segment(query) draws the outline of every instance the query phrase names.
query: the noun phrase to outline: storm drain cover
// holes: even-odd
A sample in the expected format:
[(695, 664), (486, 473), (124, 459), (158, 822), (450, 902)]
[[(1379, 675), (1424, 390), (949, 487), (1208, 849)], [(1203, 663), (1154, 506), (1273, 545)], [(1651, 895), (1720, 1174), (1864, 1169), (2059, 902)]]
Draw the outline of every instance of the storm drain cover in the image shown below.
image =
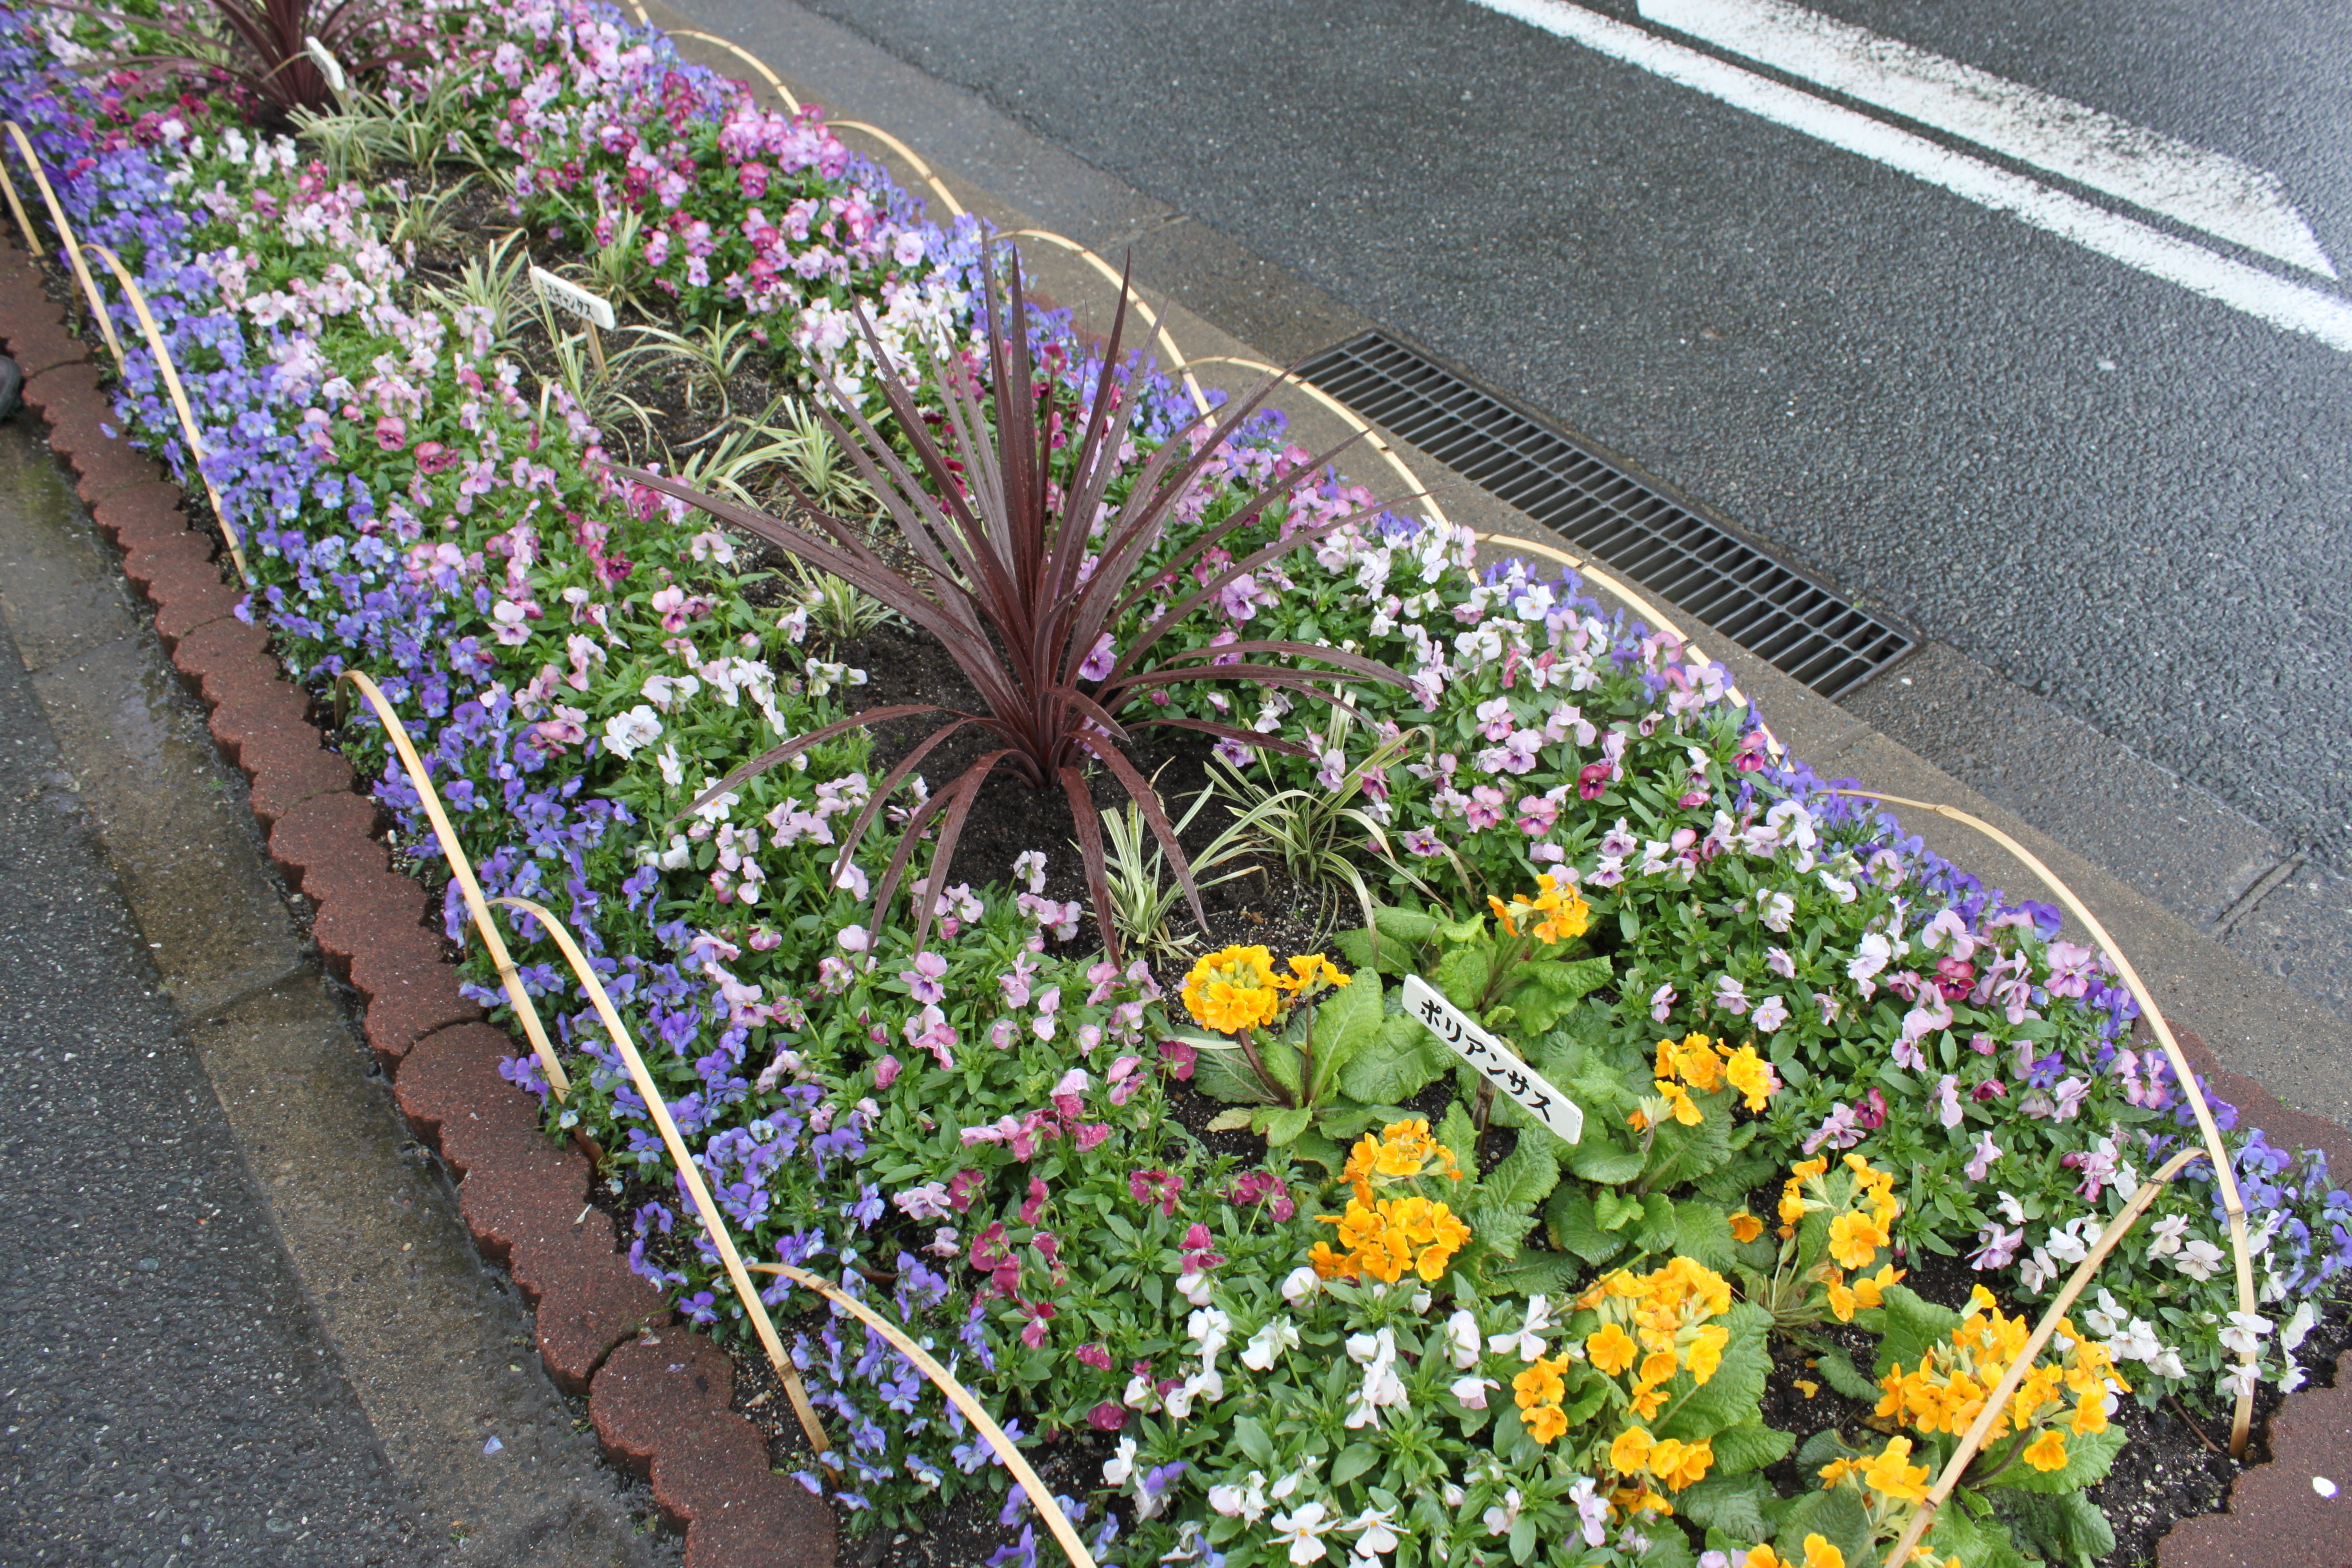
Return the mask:
[(1827, 585), (1699, 515), (1590, 450), (1562, 428), (1515, 408), (1414, 349), (1376, 330), (1308, 360), (1300, 373), (1322, 390), (1576, 544), (1608, 567), (1660, 595), (1825, 696), (1834, 697), (1908, 653), (1915, 643), (1908, 631), (1846, 600)]

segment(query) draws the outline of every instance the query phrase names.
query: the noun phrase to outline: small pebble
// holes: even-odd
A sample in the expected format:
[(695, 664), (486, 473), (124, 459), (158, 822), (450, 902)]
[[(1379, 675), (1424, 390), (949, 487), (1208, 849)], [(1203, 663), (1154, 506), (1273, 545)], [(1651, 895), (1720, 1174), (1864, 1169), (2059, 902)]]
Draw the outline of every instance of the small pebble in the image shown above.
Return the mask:
[(494, 1436), (486, 1441), (482, 1452), (487, 1456), (497, 1454), (503, 1447), (502, 1441)]
[(2312, 1487), (2317, 1494), (2324, 1498), (2332, 1498), (2337, 1495), (2338, 1487), (2332, 1480), (2325, 1477), (2315, 1476), (2312, 1479)]

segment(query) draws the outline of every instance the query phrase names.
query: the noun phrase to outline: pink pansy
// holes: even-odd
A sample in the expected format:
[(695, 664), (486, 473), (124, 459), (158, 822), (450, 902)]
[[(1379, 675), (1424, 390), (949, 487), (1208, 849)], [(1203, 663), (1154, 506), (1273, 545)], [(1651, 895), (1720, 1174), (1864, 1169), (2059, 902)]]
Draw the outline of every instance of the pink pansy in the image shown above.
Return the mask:
[(1158, 1205), (1165, 1216), (1172, 1217), (1184, 1185), (1182, 1178), (1164, 1170), (1152, 1169), (1133, 1172), (1130, 1176), (1130, 1191), (1134, 1200), (1147, 1206)]
[(1075, 1354), (1078, 1361), (1099, 1371), (1109, 1371), (1113, 1364), (1108, 1348), (1100, 1344), (1091, 1342), (1080, 1347)]
[(918, 1003), (932, 1004), (944, 1000), (945, 989), (941, 982), (947, 972), (948, 962), (937, 953), (927, 951), (916, 955), (911, 969), (900, 972), (899, 978), (908, 985), (910, 994)]
[(1026, 1198), (1020, 1210), (1020, 1222), (1025, 1226), (1035, 1226), (1049, 1195), (1049, 1190), (1042, 1178), (1032, 1176), (1030, 1180)]
[(1581, 798), (1591, 800), (1599, 798), (1607, 790), (1613, 771), (1607, 763), (1592, 763), (1580, 770), (1578, 777), (1578, 791)]
[(2050, 943), (2048, 949), (2050, 973), (2046, 988), (2052, 996), (2083, 997), (2096, 973), (2092, 949), (2067, 941), (2059, 940)]
[(1118, 1106), (1124, 1106), (1144, 1081), (1136, 1075), (1136, 1069), (1141, 1066), (1142, 1058), (1132, 1055), (1122, 1055), (1113, 1061), (1106, 1076), (1111, 1102)]
[(878, 1089), (889, 1089), (901, 1072), (901, 1064), (895, 1055), (886, 1054), (875, 1063), (875, 1082)]
[(1082, 1113), (1082, 1097), (1091, 1085), (1091, 1077), (1084, 1069), (1073, 1068), (1066, 1072), (1055, 1085), (1049, 1096), (1056, 1110), (1066, 1119), (1075, 1121)]
[(1170, 1076), (1180, 1081), (1188, 1080), (1192, 1077), (1197, 1064), (1198, 1052), (1196, 1048), (1182, 1042), (1171, 1040), (1161, 1042), (1159, 1049)]
[(1482, 785), (1474, 787), (1464, 810), (1465, 823), (1474, 831), (1494, 827), (1504, 819), (1508, 804), (1507, 796), (1497, 788)]

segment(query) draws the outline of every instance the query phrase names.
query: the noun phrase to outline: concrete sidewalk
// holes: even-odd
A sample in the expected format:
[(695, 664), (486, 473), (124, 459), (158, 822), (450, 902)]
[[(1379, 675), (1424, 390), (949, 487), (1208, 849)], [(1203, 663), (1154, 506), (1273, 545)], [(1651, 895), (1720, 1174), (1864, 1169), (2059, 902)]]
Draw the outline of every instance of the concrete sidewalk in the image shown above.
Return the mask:
[[(2016, 838), (2080, 894), (2139, 968), (2166, 1014), (2200, 1032), (2226, 1067), (2257, 1079), (2291, 1105), (2352, 1124), (2352, 880), (2298, 858), (2257, 824), (1938, 643), (1832, 704), (1669, 604), (1662, 612), (1738, 675), (1778, 735), (1825, 776), (1855, 775), (1868, 788), (1971, 811)], [(1049, 228), (1124, 266), (1189, 360), (1236, 357), (1285, 365), (1377, 325), (1319, 288), (1034, 134), (972, 93), (938, 80), (793, 0), (646, 0), (654, 24), (725, 37), (765, 62), (796, 96), (893, 134), (933, 167), (959, 203), (1006, 230)], [(1568, 542), (1402, 442), (1395, 443), (1449, 516), (1487, 532), (1562, 547)], [(1935, 849), (2016, 897), (2048, 898), (2031, 872), (1974, 832), (1926, 813), (1898, 812)], [(1115, 285), (1047, 241), (1024, 241), (1024, 263), (1056, 299), (1101, 325), (1115, 302)], [(1300, 395), (1280, 399), (1309, 446), (1346, 430)], [(758, 79), (742, 57), (702, 39), (680, 38), (681, 53), (740, 79)], [(852, 128), (843, 137), (887, 164), (908, 189), (926, 190), (896, 148)], [(1377, 489), (1401, 487), (1366, 453), (1350, 460), (1351, 473)], [(1251, 372), (1220, 365), (1201, 379), (1232, 390), (1253, 383)]]
[(263, 850), (237, 774), (227, 765), (29, 414), (0, 432), (0, 863), (11, 889), (0, 910), (0, 1280), (11, 1331), (0, 1345), (0, 1561), (11, 1563), (531, 1564), (551, 1568), (635, 1568), (677, 1558), (674, 1542), (644, 1532), (620, 1485), (540, 1367), (518, 1298), (476, 1255), (437, 1163), (409, 1139)]

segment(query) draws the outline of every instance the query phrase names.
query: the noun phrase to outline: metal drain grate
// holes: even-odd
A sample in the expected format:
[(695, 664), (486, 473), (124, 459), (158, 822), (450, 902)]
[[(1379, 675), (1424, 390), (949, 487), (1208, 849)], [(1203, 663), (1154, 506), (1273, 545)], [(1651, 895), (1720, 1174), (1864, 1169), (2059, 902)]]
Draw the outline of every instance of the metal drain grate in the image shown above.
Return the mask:
[(1333, 397), (1584, 548), (1587, 553), (1679, 606), (1824, 695), (1834, 697), (1911, 651), (1915, 639), (1905, 630), (1842, 600), (1833, 590), (1690, 510), (1588, 450), (1563, 430), (1521, 412), (1419, 352), (1373, 331), (1314, 357), (1300, 373)]

